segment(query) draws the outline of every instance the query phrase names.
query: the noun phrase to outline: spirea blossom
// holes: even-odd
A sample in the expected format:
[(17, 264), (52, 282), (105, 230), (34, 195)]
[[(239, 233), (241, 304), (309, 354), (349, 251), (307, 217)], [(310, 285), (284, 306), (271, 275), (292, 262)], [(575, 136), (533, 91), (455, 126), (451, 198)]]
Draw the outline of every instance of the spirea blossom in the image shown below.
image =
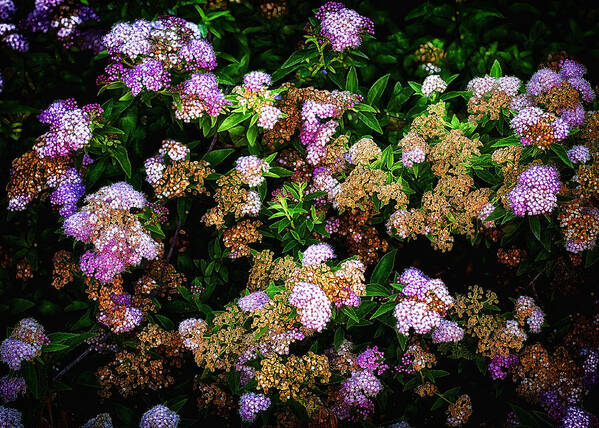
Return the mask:
[(527, 93), (531, 94), (536, 96), (540, 94), (558, 86), (562, 83), (562, 79), (559, 74), (552, 70), (547, 68), (544, 68), (539, 70), (534, 74), (526, 85)]
[(143, 90), (148, 90), (156, 92), (166, 87), (170, 81), (170, 77), (169, 73), (165, 71), (160, 61), (153, 59), (148, 59), (143, 61), (126, 72), (123, 76), (123, 83), (131, 89), (132, 95), (136, 96)]
[(591, 158), (589, 150), (586, 146), (582, 145), (576, 145), (571, 148), (567, 153), (568, 158), (573, 164), (580, 163), (584, 163), (588, 162)]
[(363, 352), (357, 356), (355, 361), (358, 366), (364, 369), (367, 369), (380, 375), (389, 368), (385, 362), (384, 357), (384, 353), (378, 350), (377, 346), (369, 347)]
[(421, 90), (425, 96), (429, 97), (435, 92), (439, 93), (443, 93), (447, 87), (447, 83), (438, 75), (428, 75), (425, 79), (422, 85)]
[(264, 129), (272, 129), (280, 118), (282, 117), (282, 112), (276, 107), (267, 105), (260, 108), (257, 126)]
[(15, 409), (5, 407), (0, 405), (0, 427), (5, 428), (24, 428), (22, 421), (22, 416), (21, 412)]
[(518, 183), (508, 195), (508, 200), (510, 207), (516, 215), (521, 216), (530, 215), (547, 214), (553, 211), (557, 203), (557, 194), (561, 187), (561, 183), (559, 179), (559, 174), (556, 168), (551, 166), (535, 165), (530, 167), (518, 177)]
[(137, 216), (131, 213), (130, 209), (143, 209), (146, 204), (145, 196), (141, 193), (136, 191), (127, 183), (121, 182), (100, 189), (99, 191), (86, 197), (86, 204), (83, 208), (66, 219), (64, 225), (64, 233), (86, 243), (91, 243), (94, 247), (94, 251), (88, 251), (82, 256), (80, 266), (84, 274), (94, 277), (105, 282), (110, 282), (116, 274), (120, 273), (131, 265), (137, 265), (144, 259), (152, 260), (158, 255), (159, 244), (151, 238), (150, 234), (142, 225)]
[(504, 380), (507, 376), (507, 369), (517, 364), (519, 360), (518, 356), (515, 354), (510, 354), (506, 356), (495, 355), (489, 364), (488, 369), (492, 379), (495, 380)]
[(88, 420), (81, 428), (114, 428), (113, 422), (109, 413), (102, 413)]
[(178, 328), (178, 332), (181, 337), (183, 341), (183, 345), (188, 349), (193, 350), (198, 348), (203, 339), (203, 334), (208, 326), (205, 321), (201, 319), (190, 318), (185, 320), (180, 323)]
[(362, 41), (362, 33), (374, 34), (374, 24), (370, 19), (359, 14), (355, 11), (344, 7), (342, 3), (328, 2), (319, 8), (316, 16), (320, 21), (320, 36), (329, 41), (334, 51), (340, 52), (348, 48), (356, 48), (360, 46)]
[[(450, 295), (444, 283), (439, 279), (430, 279), (419, 270), (415, 268), (409, 268), (399, 277), (399, 282), (405, 285), (398, 298), (400, 299), (394, 310), (394, 315), (397, 320), (397, 327), (400, 333), (408, 336), (412, 328), (416, 334), (425, 334), (434, 329), (439, 327), (447, 310), (454, 304), (454, 299)], [(446, 331), (441, 331), (439, 336), (444, 338), (451, 334), (457, 338), (458, 333), (455, 326), (447, 326)]]
[(545, 149), (552, 144), (564, 140), (569, 134), (569, 125), (565, 119), (556, 117), (552, 114), (544, 111), (538, 107), (535, 106), (523, 108), (511, 121), (511, 125), (514, 130), (521, 138), (522, 144), (526, 146), (531, 145), (535, 145), (541, 149)]
[(240, 174), (243, 181), (250, 187), (258, 187), (264, 180), (263, 174), (269, 171), (270, 167), (267, 162), (255, 156), (251, 155), (249, 156), (244, 156), (237, 159), (236, 164), (236, 169)]
[(132, 305), (131, 295), (124, 293), (119, 295), (111, 295), (112, 304), (98, 314), (98, 321), (108, 327), (114, 333), (118, 334), (131, 331), (132, 330), (139, 325), (143, 317), (143, 312)]
[(240, 298), (237, 303), (242, 310), (247, 312), (251, 312), (262, 309), (270, 300), (269, 296), (265, 292), (261, 291), (257, 291), (250, 294), (246, 296)]
[(305, 282), (299, 282), (294, 287), (288, 299), (289, 303), (297, 308), (302, 325), (308, 329), (315, 330), (319, 332), (323, 330), (332, 315), (331, 304), (323, 290), (317, 285)]
[(225, 99), (224, 94), (219, 90), (216, 76), (210, 73), (195, 73), (187, 80), (178, 85), (176, 88), (181, 100), (180, 106), (173, 102), (173, 108), (177, 118), (187, 122), (200, 117), (204, 114), (214, 117), (218, 116), (224, 106), (231, 103)]
[(343, 384), (340, 391), (341, 402), (332, 409), (340, 420), (348, 419), (351, 421), (365, 420), (374, 410), (374, 403), (372, 400), (382, 389), (382, 385), (379, 379), (368, 369), (353, 371), (350, 378), (346, 379)]
[(6, 403), (14, 401), (21, 395), (23, 395), (26, 393), (27, 387), (24, 377), (3, 376), (0, 380), (0, 397)]
[(248, 91), (261, 91), (266, 89), (271, 83), (271, 76), (263, 72), (256, 71), (246, 74), (243, 78), (243, 84), (244, 88)]
[(239, 403), (239, 413), (243, 421), (248, 422), (253, 422), (256, 418), (259, 413), (268, 409), (271, 405), (271, 401), (268, 397), (261, 393), (247, 393), (241, 396)]
[(20, 321), (13, 330), (10, 337), (4, 340), (0, 346), (0, 360), (8, 365), (11, 370), (19, 370), (23, 361), (30, 361), (39, 356), (43, 345), (48, 343), (48, 339), (42, 326), (35, 320), (31, 318), (27, 318)]
[(302, 260), (302, 264), (305, 266), (310, 266), (317, 265), (331, 259), (335, 257), (334, 250), (329, 244), (325, 243), (320, 243), (309, 246), (303, 253)]
[(161, 405), (157, 405), (152, 408), (143, 414), (140, 424), (140, 428), (177, 428), (180, 419), (179, 415), (165, 406)]
[(101, 109), (90, 114), (86, 107), (92, 107), (95, 105), (88, 105), (81, 109), (77, 107), (77, 104), (73, 99), (56, 101), (45, 110), (40, 113), (39, 118), (41, 122), (50, 124), (50, 130), (41, 136), (34, 148), (40, 157), (50, 157), (52, 158), (66, 155), (73, 151), (78, 150), (85, 146), (92, 139), (92, 123), (96, 115), (101, 114)]
[(459, 342), (463, 339), (464, 331), (456, 322), (448, 320), (442, 319), (439, 326), (433, 331), (432, 336), (433, 343), (455, 342)]

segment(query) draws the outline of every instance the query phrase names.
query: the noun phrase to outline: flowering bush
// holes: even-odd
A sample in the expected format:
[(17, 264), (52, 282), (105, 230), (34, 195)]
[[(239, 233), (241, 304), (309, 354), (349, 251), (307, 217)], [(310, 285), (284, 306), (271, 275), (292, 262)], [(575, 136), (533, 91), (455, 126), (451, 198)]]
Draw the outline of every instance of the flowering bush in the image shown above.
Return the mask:
[[(229, 0), (98, 3), (70, 0), (0, 1), (0, 47), (4, 60), (0, 77), (0, 146), (4, 153), (6, 219), (0, 241), (0, 315), (6, 326), (0, 345), (0, 426), (54, 426), (171, 428), (211, 423), (263, 426), (382, 426), (386, 427), (487, 425), (599, 427), (596, 384), (599, 380), (599, 303), (594, 288), (599, 256), (599, 119), (596, 96), (597, 49), (580, 49), (597, 41), (593, 6), (587, 11), (555, 1), (541, 11), (531, 5), (428, 2), (402, 5), (402, 15), (364, 2), (311, 2), (288, 0)], [(523, 6), (537, 21), (519, 22)]]

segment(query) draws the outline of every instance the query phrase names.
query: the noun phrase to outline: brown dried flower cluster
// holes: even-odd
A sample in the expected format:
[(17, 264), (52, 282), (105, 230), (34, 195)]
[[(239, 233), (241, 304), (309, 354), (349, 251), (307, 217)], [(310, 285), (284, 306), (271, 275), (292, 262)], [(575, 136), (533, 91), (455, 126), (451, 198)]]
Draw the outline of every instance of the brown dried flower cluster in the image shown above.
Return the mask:
[(239, 172), (235, 170), (230, 173), (222, 176), (217, 181), (217, 188), (214, 195), (214, 199), (217, 205), (206, 212), (206, 214), (202, 217), (202, 221), (208, 226), (216, 226), (217, 229), (221, 229), (225, 224), (225, 218), (228, 214), (232, 214), (235, 220), (237, 220), (245, 215), (250, 213), (249, 205), (251, 205), (253, 193), (244, 187), (245, 184)]
[(460, 426), (466, 423), (471, 415), (472, 411), (472, 406), (470, 397), (466, 394), (459, 396), (456, 402), (449, 405), (446, 412), (447, 416), (446, 423), (449, 426)]
[(468, 103), (468, 109), (471, 114), (469, 115), (468, 120), (470, 122), (478, 122), (485, 116), (494, 121), (499, 119), (501, 117), (502, 111), (509, 108), (513, 97), (508, 95), (502, 91), (495, 89), (483, 96), (475, 96), (471, 97)]
[(237, 258), (249, 256), (251, 251), (249, 244), (262, 241), (262, 236), (258, 229), (262, 224), (260, 221), (254, 221), (246, 219), (237, 223), (223, 232), (223, 243), (227, 248), (231, 249), (230, 258)]
[(335, 233), (343, 237), (349, 253), (357, 255), (362, 262), (367, 265), (375, 263), (387, 250), (388, 246), (388, 242), (380, 236), (377, 230), (372, 223), (374, 208), (370, 202), (364, 210), (346, 211), (339, 216), (339, 226)]
[(497, 252), (497, 258), (500, 263), (507, 266), (511, 268), (516, 268), (524, 259), (526, 255), (525, 250), (515, 247), (505, 249), (500, 247)]
[(64, 250), (60, 250), (54, 254), (53, 261), (53, 279), (52, 284), (56, 289), (60, 290), (66, 285), (70, 284), (74, 279), (74, 274), (79, 272), (79, 268), (75, 261), (74, 261), (70, 252)]
[(421, 44), (418, 48), (414, 53), (418, 62), (425, 64), (430, 63), (437, 65), (443, 62), (446, 58), (446, 53), (441, 48), (434, 46), (432, 42), (428, 41), (428, 42)]
[(99, 393), (102, 397), (111, 397), (113, 389), (124, 397), (128, 396), (138, 390), (150, 389), (154, 391), (174, 384), (174, 379), (170, 373), (171, 367), (180, 367), (182, 362), (181, 356), (182, 348), (181, 340), (177, 332), (171, 332), (163, 330), (156, 325), (149, 325), (137, 333), (137, 347), (134, 351), (124, 350), (116, 353), (113, 361), (97, 370), (96, 377), (102, 389)]
[(159, 198), (177, 198), (185, 196), (187, 194), (191, 194), (195, 195), (207, 193), (204, 183), (205, 179), (215, 171), (208, 167), (207, 161), (203, 161), (180, 160), (181, 161), (172, 161), (165, 169), (160, 180), (153, 186), (155, 194)]

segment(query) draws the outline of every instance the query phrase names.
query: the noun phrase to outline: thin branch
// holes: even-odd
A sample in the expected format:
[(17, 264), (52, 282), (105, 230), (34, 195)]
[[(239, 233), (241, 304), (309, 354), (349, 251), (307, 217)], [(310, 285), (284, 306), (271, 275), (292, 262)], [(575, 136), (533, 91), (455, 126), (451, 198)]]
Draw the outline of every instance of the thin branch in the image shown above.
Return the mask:
[(217, 141), (218, 137), (218, 132), (215, 132), (215, 133), (212, 139), (209, 147), (207, 153), (211, 152), (215, 145)]
[(63, 376), (82, 360), (93, 351), (93, 346), (89, 346), (86, 350), (81, 353), (78, 357), (62, 369), (58, 374), (53, 377), (53, 381), (57, 380)]
[(182, 224), (181, 220), (179, 220), (177, 224), (177, 226), (173, 236), (170, 248), (164, 260), (164, 262), (161, 273), (161, 281), (162, 281), (166, 268), (169, 263), (174, 251), (174, 249), (177, 243), (181, 228)]

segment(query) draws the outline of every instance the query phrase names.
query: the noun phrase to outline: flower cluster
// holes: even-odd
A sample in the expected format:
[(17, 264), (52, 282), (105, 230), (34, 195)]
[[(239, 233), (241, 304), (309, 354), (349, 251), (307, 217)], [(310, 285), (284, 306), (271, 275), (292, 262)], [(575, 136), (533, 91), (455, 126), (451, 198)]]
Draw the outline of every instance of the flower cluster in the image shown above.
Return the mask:
[(532, 298), (527, 296), (521, 296), (516, 300), (514, 317), (522, 326), (526, 322), (528, 325), (530, 331), (534, 333), (539, 333), (544, 321), (544, 314), (540, 307), (537, 306)]
[(518, 103), (526, 100), (520, 100), (517, 96), (521, 83), (519, 78), (512, 76), (505, 76), (497, 78), (488, 75), (483, 77), (477, 77), (471, 80), (467, 86), (467, 90), (472, 92), (472, 96), (468, 102), (468, 109), (471, 114), (469, 121), (478, 121), (485, 115), (492, 120), (498, 120), (503, 111), (509, 108), (520, 111), (520, 108), (514, 108)]
[(447, 89), (447, 84), (440, 76), (435, 74), (431, 74), (425, 78), (422, 84), (421, 91), (424, 96), (430, 97), (434, 93), (442, 93)]
[(99, 191), (86, 197), (86, 204), (83, 208), (66, 219), (64, 225), (64, 234), (75, 237), (79, 241), (93, 244), (95, 251), (87, 251), (81, 258), (80, 266), (83, 273), (109, 283), (117, 275), (129, 266), (139, 264), (143, 258), (151, 260), (157, 256), (160, 249), (159, 244), (151, 238), (150, 233), (145, 229), (136, 215), (130, 212), (131, 209), (143, 209), (146, 204), (145, 196), (124, 182), (120, 182), (100, 189)]
[(324, 291), (317, 285), (305, 282), (299, 282), (294, 286), (289, 298), (289, 303), (297, 308), (303, 326), (308, 329), (320, 332), (325, 328), (327, 323), (332, 316), (331, 307), (331, 303), (328, 299)]
[(456, 325), (450, 323), (441, 326), (441, 322), (447, 311), (454, 303), (454, 299), (449, 293), (443, 282), (439, 279), (430, 279), (417, 268), (407, 268), (397, 280), (404, 286), (399, 296), (399, 302), (394, 310), (394, 315), (397, 320), (397, 328), (403, 335), (409, 335), (411, 328), (417, 334), (425, 334), (434, 329), (442, 330), (433, 334), (438, 341), (456, 341), (461, 339), (460, 328)]
[(14, 428), (24, 428), (22, 421), (22, 416), (21, 412), (15, 409), (5, 407), (0, 405), (0, 426)]
[(236, 96), (236, 103), (244, 109), (249, 109), (253, 111), (257, 114), (257, 126), (268, 130), (273, 129), (277, 122), (282, 116), (281, 110), (273, 105), (278, 98), (277, 91), (267, 89), (271, 84), (271, 76), (263, 72), (253, 71), (244, 76), (242, 86), (236, 86), (232, 91)]
[(43, 327), (35, 320), (31, 318), (27, 318), (21, 320), (13, 330), (9, 338), (5, 339), (0, 346), (0, 360), (8, 365), (11, 370), (19, 370), (23, 361), (30, 361), (41, 354), (42, 346), (49, 343)]
[(205, 114), (214, 118), (219, 115), (224, 106), (232, 104), (225, 97), (218, 87), (217, 77), (213, 74), (209, 73), (193, 73), (189, 79), (181, 83), (174, 88), (180, 99), (180, 104), (174, 101), (172, 107), (175, 111), (175, 116), (185, 122), (189, 122), (200, 117)]
[(271, 400), (263, 394), (259, 393), (255, 393), (247, 393), (241, 396), (239, 403), (239, 413), (243, 421), (248, 422), (253, 422), (259, 412), (265, 411), (269, 408), (271, 404)]
[(194, 96), (210, 104), (207, 96), (212, 87), (211, 83), (198, 78), (201, 72), (213, 70), (216, 66), (216, 58), (211, 44), (202, 37), (200, 28), (195, 24), (173, 16), (167, 16), (151, 22), (139, 20), (132, 23), (122, 22), (117, 24), (102, 39), (113, 62), (107, 66), (104, 74), (98, 78), (98, 83), (109, 83), (121, 80), (136, 95), (143, 90), (158, 91), (169, 86), (171, 70), (192, 72), (197, 77), (181, 87), (181, 92), (189, 97)]
[(110, 328), (113, 332), (118, 334), (120, 333), (129, 332), (139, 325), (143, 317), (143, 312), (132, 305), (131, 295), (125, 293), (120, 294), (112, 294), (110, 297), (113, 304), (102, 309), (98, 315), (98, 321)]
[(341, 52), (348, 48), (356, 48), (360, 46), (362, 42), (362, 35), (366, 33), (374, 35), (374, 24), (370, 19), (359, 14), (354, 10), (345, 8), (344, 3), (329, 1), (319, 8), (316, 14), (316, 18), (320, 21), (320, 29), (319, 36), (330, 43), (334, 51)]
[(566, 250), (572, 253), (577, 253), (594, 248), (599, 234), (599, 211), (596, 207), (585, 206), (588, 202), (579, 199), (574, 200), (562, 203), (560, 206), (558, 218), (565, 241), (565, 246)]
[(93, 124), (97, 117), (102, 114), (103, 110), (98, 104), (89, 104), (81, 108), (78, 107), (77, 102), (73, 99), (58, 100), (40, 113), (39, 118), (40, 122), (48, 124), (50, 127), (49, 131), (40, 136), (34, 148), (40, 157), (48, 157), (53, 158), (67, 155), (82, 148), (89, 143), (92, 137)]
[(263, 309), (270, 299), (266, 293), (261, 291), (257, 291), (239, 299), (237, 303), (239, 307), (243, 310), (247, 312), (251, 312)]
[(269, 171), (270, 167), (267, 162), (255, 156), (249, 155), (251, 156), (244, 156), (237, 159), (236, 164), (236, 169), (239, 173), (242, 181), (250, 187), (256, 187), (264, 182), (264, 178), (263, 174)]
[(177, 428), (180, 418), (178, 414), (167, 407), (163, 405), (156, 405), (144, 413), (140, 422), (140, 428)]
[(340, 420), (358, 421), (361, 419), (366, 419), (374, 410), (374, 404), (373, 400), (383, 388), (382, 384), (370, 369), (353, 370), (351, 376), (344, 381), (339, 392), (340, 402), (332, 409)]
[(551, 213), (557, 205), (557, 195), (560, 190), (562, 185), (559, 179), (559, 174), (556, 168), (552, 166), (534, 165), (529, 167), (519, 175), (517, 184), (507, 196), (510, 207), (517, 216), (546, 214)]
[(17, 10), (13, 0), (2, 0), (0, 3), (0, 46), (5, 46), (17, 52), (26, 52), (29, 48), (29, 44), (24, 35), (19, 32), (19, 28), (14, 24), (14, 18)]
[(24, 378), (21, 377), (5, 376), (0, 379), (0, 397), (6, 403), (14, 401), (21, 395), (26, 394), (27, 386)]

